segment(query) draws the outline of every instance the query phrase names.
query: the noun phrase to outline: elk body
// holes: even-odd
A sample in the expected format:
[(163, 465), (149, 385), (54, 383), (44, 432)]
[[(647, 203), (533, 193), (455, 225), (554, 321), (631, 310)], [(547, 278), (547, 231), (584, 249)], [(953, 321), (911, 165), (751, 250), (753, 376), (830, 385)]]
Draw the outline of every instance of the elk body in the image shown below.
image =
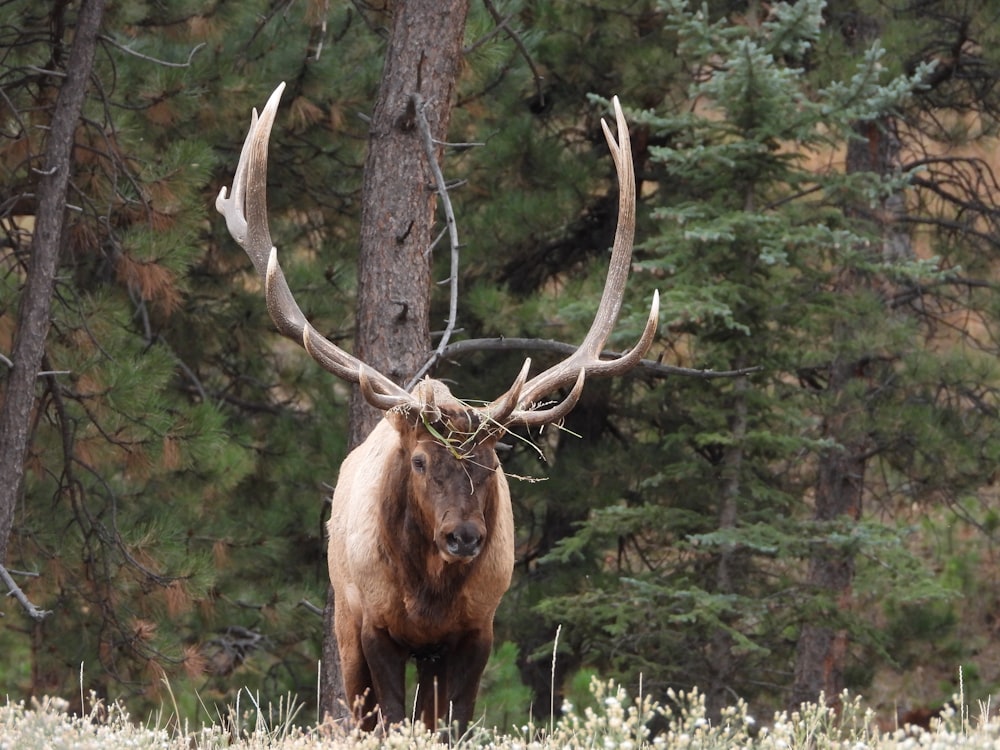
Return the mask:
[[(575, 406), (587, 376), (621, 374), (635, 366), (650, 346), (658, 323), (658, 298), (655, 294), (645, 329), (637, 345), (619, 358), (601, 359), (601, 352), (618, 316), (630, 264), (634, 230), (635, 186), (628, 133), (620, 105), (614, 99), (618, 140), (601, 121), (616, 166), (620, 188), (618, 225), (605, 289), (591, 329), (576, 352), (558, 364), (528, 379), (531, 361), (527, 359), (510, 389), (487, 406), (473, 407), (455, 398), (443, 382), (427, 378), (408, 391), (335, 345), (312, 328), (294, 300), (278, 262), (267, 225), (265, 188), (268, 141), (284, 83), (278, 86), (259, 116), (255, 110), (229, 195), (224, 187), (215, 202), (232, 236), (246, 251), (264, 282), (267, 307), (279, 332), (299, 343), (325, 369), (360, 388), (367, 401), (386, 414), (367, 439), (347, 456), (340, 470), (329, 524), (329, 571), (335, 595), (335, 627), (347, 700), (367, 729), (406, 718), (404, 674), (408, 658), (417, 660), (417, 708), (426, 726), (435, 727), (441, 719), (457, 722), (462, 730), (472, 718), (478, 685), (492, 646), (494, 614), (511, 581), (514, 559), (514, 528), (508, 484), (495, 451), (497, 440), (513, 425), (539, 426), (559, 421)], [(568, 394), (552, 405), (537, 409), (542, 397), (569, 388)]]

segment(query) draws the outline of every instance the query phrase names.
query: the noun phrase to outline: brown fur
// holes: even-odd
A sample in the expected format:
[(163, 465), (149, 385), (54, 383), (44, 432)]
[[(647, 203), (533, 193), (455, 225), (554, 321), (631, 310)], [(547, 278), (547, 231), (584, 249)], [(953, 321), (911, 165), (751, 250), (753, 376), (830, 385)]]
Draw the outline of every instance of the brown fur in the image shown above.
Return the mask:
[[(389, 412), (364, 443), (350, 453), (341, 469), (329, 524), (329, 569), (335, 592), (335, 625), (347, 697), (366, 727), (373, 728), (377, 718), (393, 724), (408, 715), (403, 682), (406, 659), (416, 657), (418, 665), (417, 707), (425, 724), (434, 727), (441, 718), (455, 720), (463, 729), (472, 717), (480, 677), (492, 646), (494, 613), (510, 582), (514, 561), (513, 521), (508, 487), (494, 449), (500, 428), (480, 429), (478, 414), (456, 400), (441, 382), (426, 379), (415, 388), (414, 395), (424, 404), (433, 396), (434, 410), (427, 418), (414, 412)], [(450, 549), (448, 534), (458, 537), (459, 555)]]

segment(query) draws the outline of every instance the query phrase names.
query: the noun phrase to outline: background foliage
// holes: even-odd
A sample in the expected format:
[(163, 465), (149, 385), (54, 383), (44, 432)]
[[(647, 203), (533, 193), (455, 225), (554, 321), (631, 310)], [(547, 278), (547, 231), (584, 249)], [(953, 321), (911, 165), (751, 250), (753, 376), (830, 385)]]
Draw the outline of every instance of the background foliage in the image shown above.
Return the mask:
[[(444, 163), (463, 238), (459, 323), (464, 337), (525, 336), (578, 342), (596, 304), (615, 221), (613, 173), (598, 122), (612, 93), (629, 107), (641, 197), (636, 264), (615, 346), (635, 337), (653, 287), (663, 293), (664, 309), (655, 355), (667, 364), (706, 370), (755, 369), (737, 378), (640, 375), (591, 384), (563, 430), (528, 436), (547, 458), (516, 439), (503, 460), (512, 474), (547, 478), (513, 485), (519, 534), (517, 579), (501, 610), (497, 631), (508, 644), (486, 678), (485, 704), (500, 715), (526, 698), (510, 688), (514, 664), (544, 714), (550, 704), (552, 643), (561, 623), (556, 682), (584, 666), (658, 693), (700, 685), (712, 711), (732, 703), (733, 692), (768, 706), (789, 702), (807, 652), (803, 632), (822, 626), (842, 645), (840, 682), (885, 701), (938, 703), (952, 686), (904, 677), (921, 667), (936, 678), (966, 664), (966, 678), (988, 692), (1000, 682), (989, 640), (998, 600), (992, 555), (998, 520), (996, 189), (990, 156), (996, 128), (996, 3), (806, 1), (785, 4), (513, 1), (473, 4), (451, 141)], [(385, 9), (371, 4), (322, 2), (126, 3), (110, 5), (76, 150), (70, 215), (25, 490), (6, 563), (32, 600), (55, 614), (37, 625), (9, 606), (0, 631), (0, 689), (11, 695), (79, 695), (78, 676), (101, 696), (157, 705), (165, 677), (224, 703), (242, 686), (313, 700), (326, 572), (322, 534), (326, 498), (345, 450), (347, 391), (272, 331), (251, 269), (211, 206), (231, 175), (250, 114), (280, 79), (290, 83), (272, 142), (269, 202), (286, 274), (304, 311), (326, 336), (350, 346), (361, 164), (384, 43)], [(3, 198), (0, 214), (0, 353), (10, 352), (32, 223), (35, 166), (76, 6), (5, 0), (0, 28)], [(462, 397), (490, 398), (507, 388), (524, 353), (479, 351), (438, 368)], [(853, 494), (842, 509), (827, 503), (847, 479)], [(435, 289), (432, 304), (443, 322), (447, 293)], [(824, 568), (846, 572), (846, 586), (821, 578)]]

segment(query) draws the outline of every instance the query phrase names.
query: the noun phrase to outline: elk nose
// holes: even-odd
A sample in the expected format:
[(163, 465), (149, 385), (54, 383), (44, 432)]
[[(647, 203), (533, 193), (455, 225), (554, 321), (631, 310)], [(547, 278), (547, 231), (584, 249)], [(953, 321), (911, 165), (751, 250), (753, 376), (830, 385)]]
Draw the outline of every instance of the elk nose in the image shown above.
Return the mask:
[(461, 524), (452, 531), (446, 534), (445, 540), (448, 552), (456, 557), (472, 558), (478, 555), (483, 541), (483, 537), (473, 524)]

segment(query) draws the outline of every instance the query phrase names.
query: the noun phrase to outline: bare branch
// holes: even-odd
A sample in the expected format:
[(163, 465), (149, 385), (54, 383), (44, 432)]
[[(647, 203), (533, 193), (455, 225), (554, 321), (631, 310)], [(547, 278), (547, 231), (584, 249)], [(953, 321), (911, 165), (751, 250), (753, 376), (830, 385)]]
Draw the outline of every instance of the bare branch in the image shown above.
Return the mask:
[(209, 399), (206, 391), (200, 379), (194, 371), (173, 349), (162, 335), (157, 334), (154, 341), (167, 348), (170, 354), (179, 368), (186, 376), (198, 393), (203, 403), (208, 403)]
[(66, 72), (42, 68), (34, 65), (27, 65), (24, 69), (43, 75), (64, 78), (67, 76)]
[(439, 361), (441, 354), (448, 345), (456, 324), (458, 300), (458, 271), (460, 246), (456, 220), (444, 177), (436, 158), (434, 141), (424, 111), (423, 100), (419, 93), (413, 93), (410, 98), (416, 115), (416, 125), (421, 138), (429, 167), (432, 172), (445, 216), (446, 226), (449, 235), (451, 250), (451, 260), (449, 310), (447, 322), (436, 350), (420, 369), (415, 373), (406, 386), (407, 391), (412, 389), (421, 378)]
[(360, 17), (371, 33), (383, 39), (389, 38), (388, 30), (383, 26), (377, 25), (369, 18), (368, 13), (371, 9), (367, 4), (357, 0), (351, 0), (351, 4), (354, 5), (359, 17)]
[[(576, 351), (577, 345), (549, 339), (496, 337), (496, 338), (469, 339), (449, 344), (441, 354), (441, 359), (451, 359), (482, 351), (542, 351), (565, 356)], [(666, 365), (651, 359), (641, 359), (635, 367), (655, 377), (684, 376), (704, 379), (733, 378), (755, 373), (762, 370), (761, 365), (733, 370), (706, 370)], [(600, 355), (601, 359), (614, 360), (621, 358), (624, 353), (611, 351), (602, 351)]]
[(509, 14), (497, 22), (495, 18), (496, 24), (493, 29), (463, 49), (463, 54), (468, 55), (494, 38), (501, 33), (506, 31), (506, 25), (513, 16), (513, 14)]
[(315, 61), (319, 61), (324, 45), (325, 38), (327, 33), (327, 18), (329, 11), (329, 0), (323, 0), (322, 10), (318, 14), (320, 21), (319, 23), (313, 23), (311, 28), (308, 49), (315, 51), (307, 57)]
[(18, 601), (29, 616), (35, 621), (40, 622), (53, 613), (49, 610), (43, 610), (35, 606), (27, 597), (11, 576), (6, 567), (0, 564), (0, 579), (7, 585), (9, 592)]
[(200, 43), (191, 49), (187, 61), (183, 63), (176, 63), (163, 60), (140, 53), (122, 44), (111, 37), (106, 35), (100, 35), (100, 39), (109, 43), (113, 46), (126, 53), (133, 56), (165, 67), (180, 68), (190, 67), (194, 55), (202, 48), (206, 46), (206, 43)]
[(303, 597), (297, 604), (297, 606), (305, 608), (308, 611), (321, 617), (323, 616), (324, 612), (322, 608), (318, 607)]

